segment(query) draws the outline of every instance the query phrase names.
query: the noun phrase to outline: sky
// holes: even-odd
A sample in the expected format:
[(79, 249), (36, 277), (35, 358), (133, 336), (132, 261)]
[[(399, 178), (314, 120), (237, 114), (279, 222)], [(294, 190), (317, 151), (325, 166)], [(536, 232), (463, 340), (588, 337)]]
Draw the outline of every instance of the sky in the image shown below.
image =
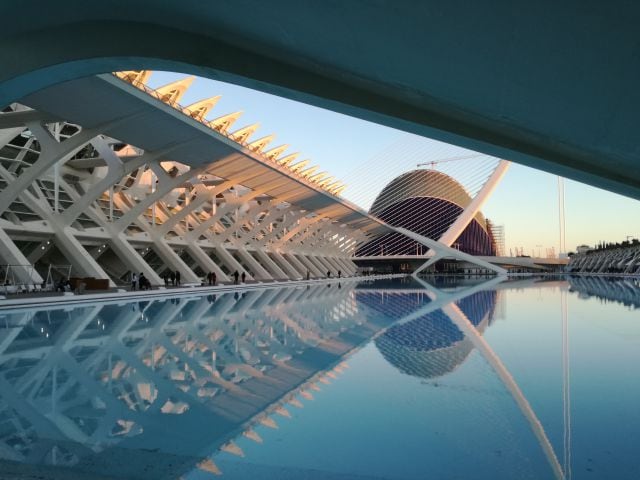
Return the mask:
[[(299, 159), (311, 159), (312, 163), (347, 183), (344, 197), (365, 208), (381, 187), (396, 176), (398, 166), (411, 168), (400, 152), (397, 159), (388, 153), (409, 145), (428, 161), (447, 158), (468, 152), (457, 147), (316, 107), (230, 84), (197, 77), (180, 102), (184, 106), (217, 94), (223, 96), (208, 117), (210, 119), (240, 110), (244, 112), (231, 131), (258, 122), (262, 126), (251, 138), (255, 140), (265, 135), (276, 134), (276, 138), (270, 147), (286, 144), (291, 145), (285, 153), (301, 152)], [(526, 255), (544, 255), (547, 249), (559, 250), (558, 176), (513, 163), (506, 175), (482, 209), (483, 213), (497, 225), (504, 225), (506, 254), (521, 247)], [(565, 180), (566, 249), (571, 252), (580, 244), (593, 245), (601, 241), (618, 242), (629, 236), (640, 239), (640, 201), (628, 198), (570, 180)], [(154, 72), (147, 83), (150, 87), (157, 88), (186, 76), (180, 73)], [(371, 199), (363, 196), (363, 191), (371, 192)]]

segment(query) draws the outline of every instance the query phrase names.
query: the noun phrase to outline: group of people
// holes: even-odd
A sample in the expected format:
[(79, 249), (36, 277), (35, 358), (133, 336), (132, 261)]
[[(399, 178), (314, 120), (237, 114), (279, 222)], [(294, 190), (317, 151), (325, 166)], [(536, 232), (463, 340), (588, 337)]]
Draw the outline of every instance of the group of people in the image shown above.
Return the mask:
[(246, 272), (243, 271), (241, 275), (239, 274), (237, 270), (233, 273), (234, 280), (234, 284), (237, 285), (240, 277), (242, 283), (245, 283), (246, 279)]
[[(148, 279), (141, 273), (138, 275), (134, 272), (131, 277), (131, 290), (147, 290), (151, 289), (151, 285)], [(181, 273), (177, 270), (175, 271), (165, 271), (163, 276), (164, 282), (166, 287), (171, 286), (180, 286), (181, 280)], [(243, 270), (241, 274), (236, 270), (232, 275), (234, 279), (234, 284), (246, 283), (247, 273)], [(210, 272), (206, 274), (206, 282), (209, 286), (213, 286), (217, 285), (217, 276), (215, 272)], [(341, 270), (337, 270), (337, 277), (341, 279)], [(310, 280), (310, 272), (307, 270), (306, 279)], [(331, 271), (327, 271), (327, 277), (331, 279)]]
[(176, 286), (180, 286), (181, 279), (181, 275), (179, 271), (177, 269), (175, 272), (171, 271), (165, 271), (163, 278), (166, 287), (171, 286), (169, 285)]
[(131, 278), (131, 291), (142, 290), (151, 290), (151, 284), (147, 277), (142, 272), (138, 275), (134, 272)]

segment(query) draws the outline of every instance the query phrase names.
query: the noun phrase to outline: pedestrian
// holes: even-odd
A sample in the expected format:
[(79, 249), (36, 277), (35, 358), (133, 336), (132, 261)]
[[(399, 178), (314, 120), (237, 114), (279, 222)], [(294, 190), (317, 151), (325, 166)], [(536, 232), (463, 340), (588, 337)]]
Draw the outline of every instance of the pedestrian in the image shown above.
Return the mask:
[(176, 285), (179, 286), (180, 286), (180, 273), (177, 269), (175, 273), (176, 281)]
[(243, 271), (241, 275), (241, 282), (244, 284), (246, 280), (246, 273)]
[(170, 277), (172, 286), (175, 286), (176, 284), (176, 277), (175, 272), (171, 271), (170, 273)]
[(165, 287), (168, 287), (169, 285), (169, 275), (167, 271), (165, 271), (164, 274), (164, 279)]
[(131, 291), (135, 291), (137, 286), (138, 280), (138, 278), (135, 272), (133, 272), (131, 278)]
[(237, 270), (233, 273), (234, 280), (234, 284), (236, 285), (238, 284), (239, 274)]
[(307, 270), (306, 275), (306, 280), (310, 280), (310, 272), (311, 271)]
[(211, 281), (213, 286), (215, 286), (217, 282), (217, 276), (215, 272), (211, 272)]
[(331, 273), (329, 270), (327, 273), (327, 278), (331, 278)]
[(341, 278), (341, 270), (338, 270), (338, 278)]

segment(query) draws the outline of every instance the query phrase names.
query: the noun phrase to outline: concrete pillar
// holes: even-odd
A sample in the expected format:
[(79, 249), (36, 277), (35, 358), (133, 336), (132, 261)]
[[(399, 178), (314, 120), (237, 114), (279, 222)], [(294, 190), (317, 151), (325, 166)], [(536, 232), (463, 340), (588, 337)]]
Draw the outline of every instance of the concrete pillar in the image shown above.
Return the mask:
[(229, 270), (232, 273), (237, 270), (240, 275), (244, 270), (247, 274), (249, 279), (253, 279), (252, 278), (240, 263), (235, 259), (231, 253), (227, 251), (224, 247), (220, 246), (215, 246), (215, 252), (217, 256), (224, 264)]
[(278, 252), (274, 251), (271, 254), (276, 262), (287, 272), (290, 279), (301, 279), (305, 277), (306, 269), (299, 271), (288, 261)]
[(13, 270), (21, 282), (32, 284), (41, 284), (43, 281), (42, 277), (34, 269), (30, 267), (31, 263), (26, 258), (4, 230), (0, 228), (0, 257), (8, 264), (15, 265), (19, 265), (22, 267), (15, 267)]
[(200, 283), (201, 279), (188, 266), (165, 240), (161, 239), (155, 239), (153, 243), (155, 251), (158, 255), (169, 268), (175, 271), (179, 271), (181, 275), (181, 283)]
[[(280, 255), (284, 258), (299, 271), (303, 279), (306, 279), (306, 273), (310, 270), (309, 267), (304, 264), (299, 260), (291, 253), (284, 252)], [(310, 275), (312, 276), (316, 276), (311, 270)]]
[(165, 283), (163, 281), (159, 276), (136, 250), (129, 243), (123, 233), (114, 233), (108, 241), (110, 246), (118, 256), (123, 263), (133, 272), (137, 274), (142, 273), (146, 276), (150, 283), (158, 285)]
[(281, 278), (279, 279), (289, 278), (289, 275), (282, 270), (269, 256), (265, 251), (258, 247), (255, 252), (259, 258), (261, 262), (262, 266), (264, 266), (274, 278)]
[(256, 279), (265, 280), (272, 280), (273, 278), (269, 272), (264, 268), (260, 264), (250, 253), (243, 248), (237, 248), (236, 252), (245, 262), (248, 266), (252, 269), (253, 275)]
[(322, 271), (314, 262), (311, 262), (307, 256), (303, 254), (299, 254), (297, 258), (305, 265), (312, 275), (317, 277), (324, 278), (326, 275), (326, 270)]
[(218, 281), (230, 281), (229, 277), (224, 272), (201, 247), (192, 243), (189, 243), (186, 248), (192, 257), (205, 272), (215, 272)]
[(68, 227), (58, 229), (55, 233), (56, 246), (72, 264), (74, 268), (78, 270), (77, 274), (82, 276), (93, 277), (100, 279), (108, 279), (110, 287), (115, 287), (115, 284), (108, 275), (71, 232)]

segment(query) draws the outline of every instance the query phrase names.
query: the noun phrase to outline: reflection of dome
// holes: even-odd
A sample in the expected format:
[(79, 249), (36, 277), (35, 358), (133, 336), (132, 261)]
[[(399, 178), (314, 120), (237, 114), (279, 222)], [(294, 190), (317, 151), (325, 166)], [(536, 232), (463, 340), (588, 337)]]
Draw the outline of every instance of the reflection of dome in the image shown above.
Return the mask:
[[(433, 170), (416, 170), (400, 175), (390, 182), (380, 193), (372, 205), (370, 213), (394, 226), (403, 227), (430, 238), (439, 239), (463, 210), (471, 203), (472, 199), (462, 186), (453, 178), (443, 173)], [(479, 211), (455, 242), (460, 250), (475, 255), (495, 255), (495, 244), (487, 228), (485, 219)], [(422, 250), (422, 246), (398, 233), (393, 232), (377, 238), (358, 249), (357, 256), (386, 255), (413, 255)]]
[[(376, 346), (387, 361), (403, 373), (422, 378), (435, 378), (451, 372), (466, 359), (474, 346), (445, 314), (442, 310), (437, 310), (410, 322), (391, 327), (381, 336), (375, 340)], [(493, 312), (496, 300), (496, 291), (488, 291), (476, 293), (455, 303), (475, 326), (482, 332), (486, 326)]]

